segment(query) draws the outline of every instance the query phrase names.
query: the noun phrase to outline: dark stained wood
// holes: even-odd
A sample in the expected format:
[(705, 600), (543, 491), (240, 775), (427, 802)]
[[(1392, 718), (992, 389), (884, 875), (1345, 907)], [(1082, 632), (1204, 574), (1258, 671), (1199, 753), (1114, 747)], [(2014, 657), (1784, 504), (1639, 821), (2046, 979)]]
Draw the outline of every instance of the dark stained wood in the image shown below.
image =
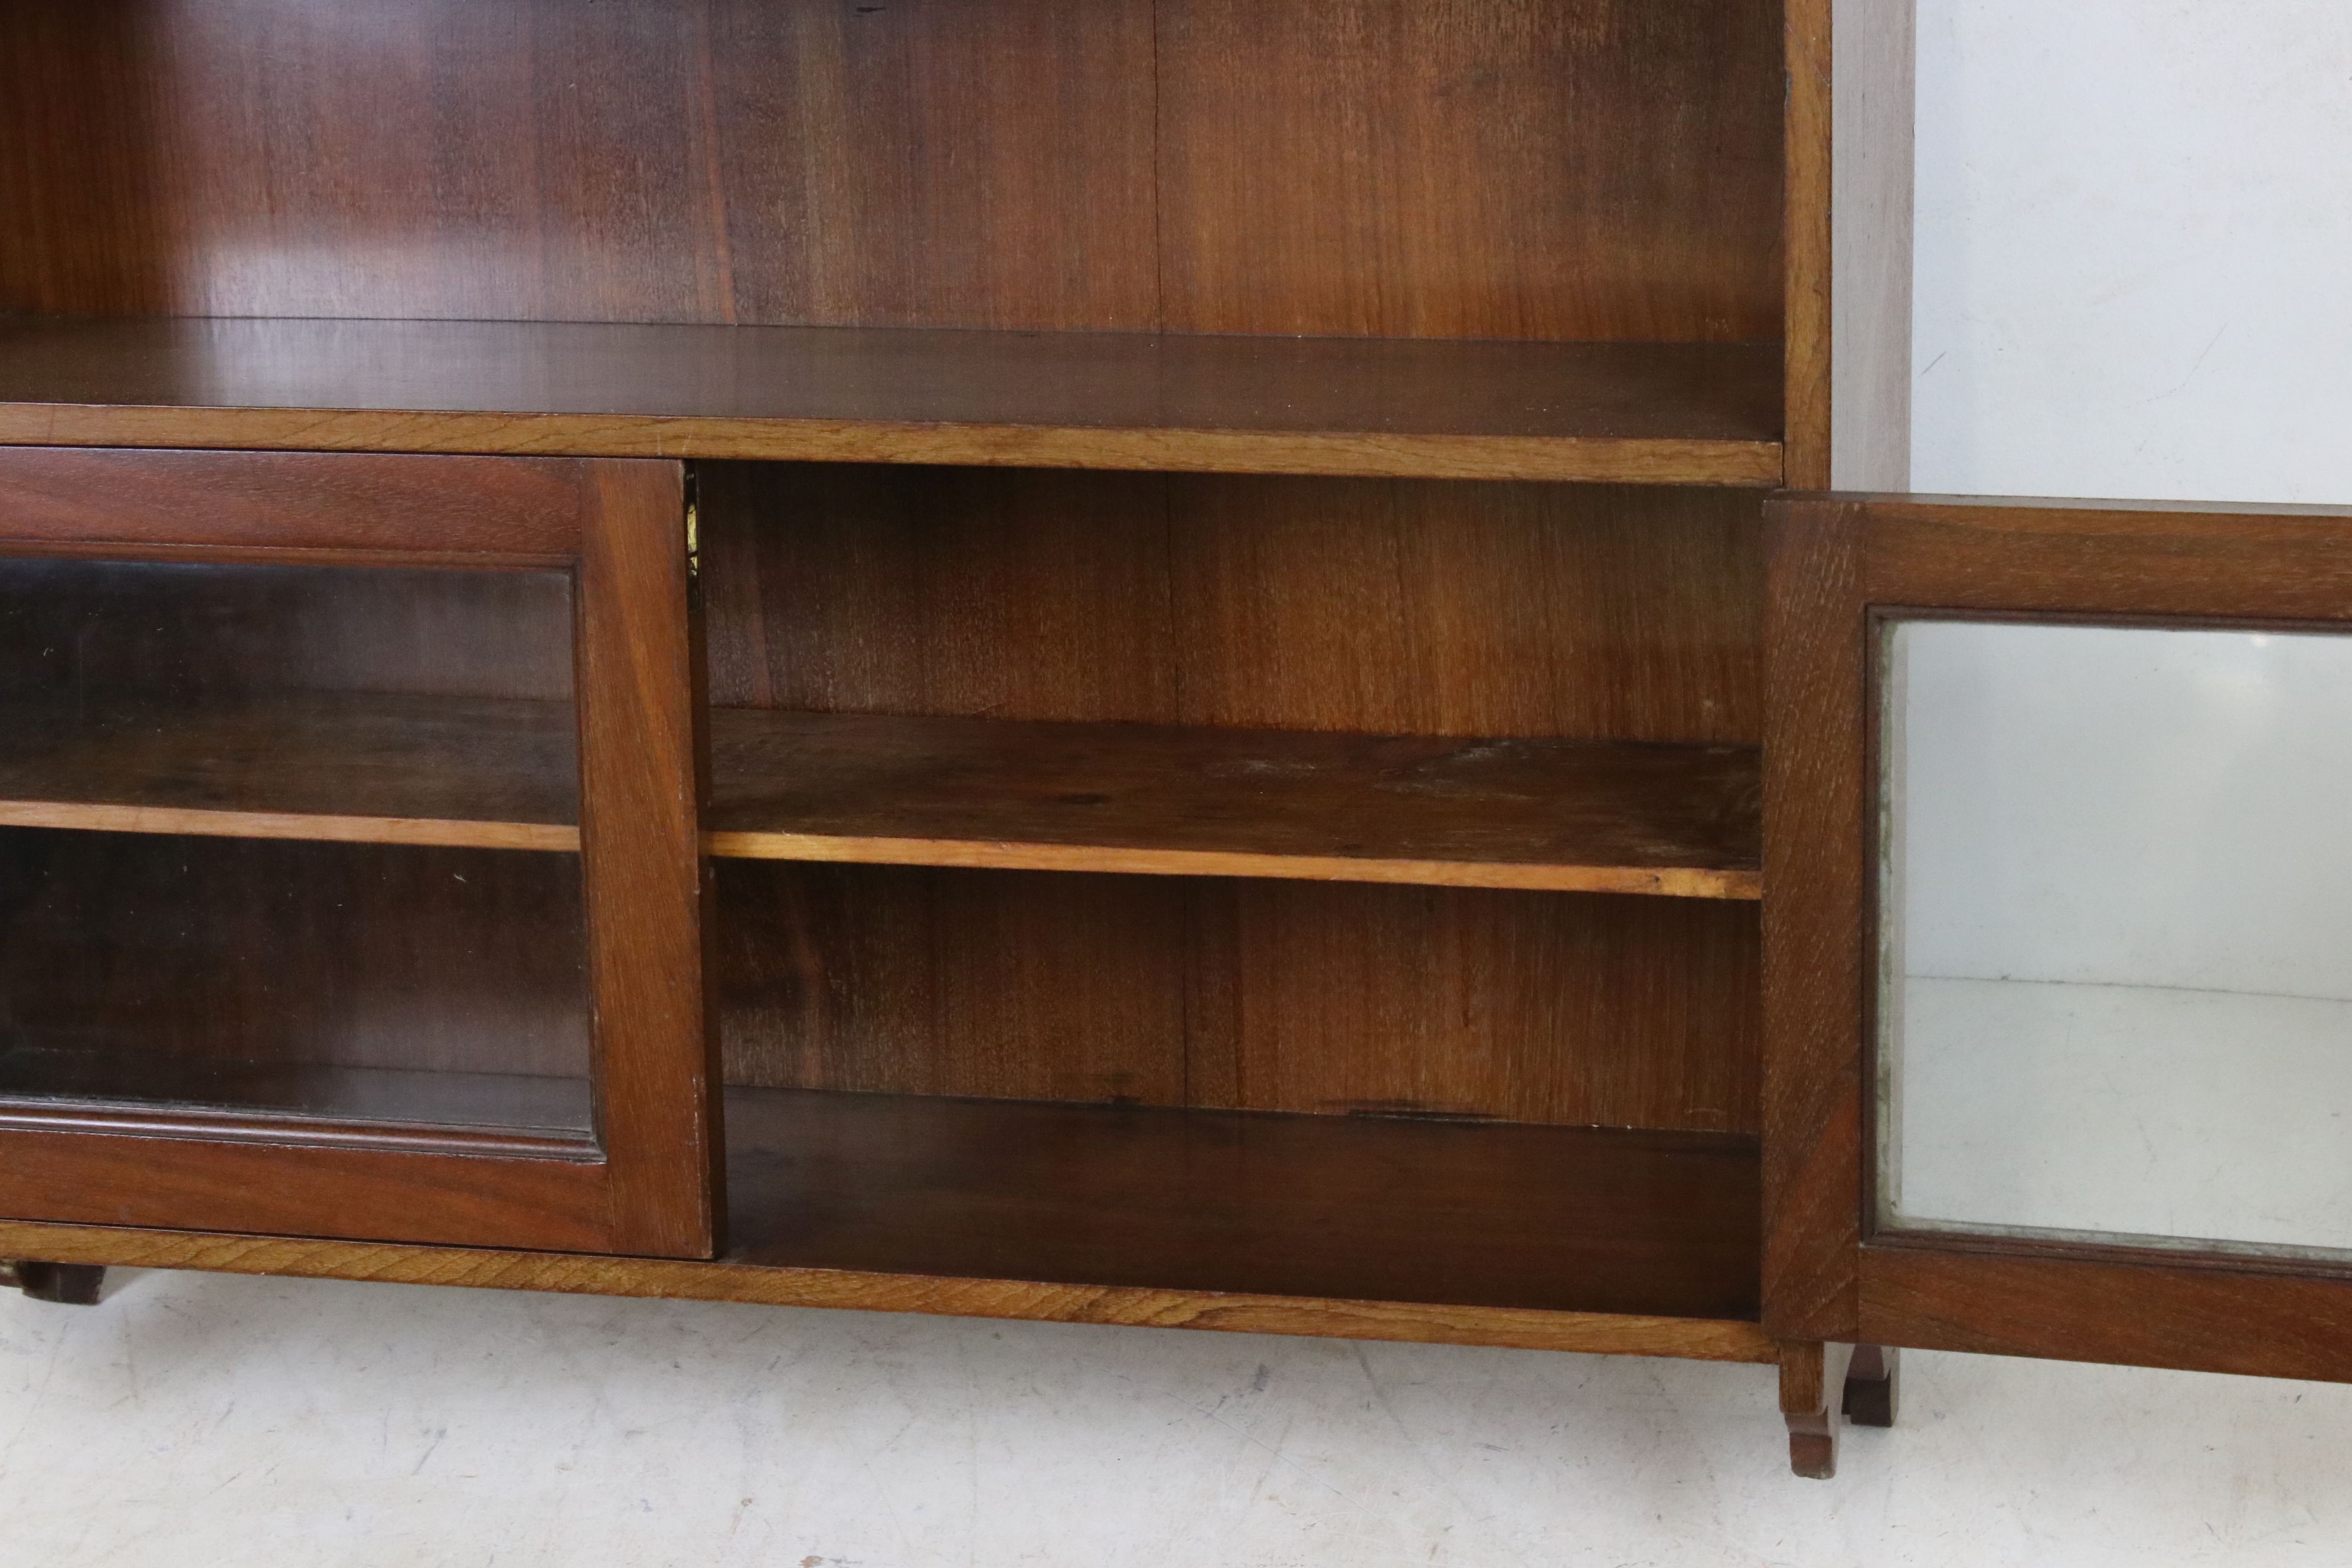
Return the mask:
[(1189, 330), (1491, 337), (1760, 341), (1780, 337), (1781, 47), (1779, 6), (1767, 0), (1455, 0), (1402, 7), (1381, 0), (1160, 0), (1158, 89), (1162, 129), (1161, 255), (1168, 325)]
[(728, 862), (717, 863), (716, 932), (726, 1079), (730, 1083), (863, 1091), (1176, 1105), (1187, 1102), (1185, 982), (1191, 886), (1176, 880)]
[(191, 1131), (171, 1136), (113, 1136), (0, 1126), (0, 1215), (62, 1223), (175, 1229), (196, 1222), (229, 1231), (470, 1246), (512, 1245), (522, 1239), (559, 1250), (594, 1251), (610, 1247), (608, 1168), (584, 1160), (475, 1156), (442, 1152), (207, 1140)]
[(1849, 1347), (1813, 1342), (1782, 1342), (1780, 1348), (1780, 1404), (1788, 1431), (1791, 1469), (1802, 1479), (1834, 1479)]
[(1697, 489), (1064, 474), (849, 466), (719, 464), (701, 468), (704, 562), (712, 700), (724, 706), (1418, 734), (1754, 744), (1760, 736), (1760, 505), (1743, 492)]
[(718, 869), (729, 1081), (782, 1087), (1328, 1112), (1424, 1112), (1541, 1122), (1752, 1131), (1757, 1119), (1757, 921), (1753, 905), (1433, 889), (722, 862)]
[(730, 1100), (736, 1248), (743, 1260), (780, 1266), (1657, 1316), (1745, 1320), (1756, 1310), (1757, 1158), (1752, 1140), (1696, 1135), (1466, 1124), (1426, 1120), (1300, 1117), (827, 1094), (737, 1091)]
[(517, 0), (490, 8), (436, 0), (91, 0), (65, 25), (37, 6), (10, 9), (0, 37), (0, 310), (87, 313), (1307, 331), (1454, 337), (1769, 342), (1780, 337), (1780, 10), (1768, 0), (1492, 0), (1398, 8), (1371, 0), (899, 0), (859, 9), (827, 1)]
[(1495, 342), (560, 323), (146, 319), (31, 320), (0, 325), (0, 442), (994, 464), (1034, 467), (1773, 486), (1780, 478), (1778, 353), (1770, 344)]
[(1867, 974), (1864, 910), (1869, 840), (1863, 749), (1865, 645), (1855, 534), (1816, 508), (1774, 504), (1768, 514), (1764, 788), (1766, 877), (1774, 892), (1764, 911), (1764, 1009), (1763, 1092), (1766, 1321), (1783, 1338), (1853, 1341), (1856, 1335), (1856, 1250), (1864, 1217), (1863, 1078), (1860, 1013)]
[(193, 707), (130, 699), (65, 705), (0, 702), (0, 826), (72, 827), (105, 831), (575, 851), (579, 846), (575, 716), (571, 704), (503, 699), (286, 693), (227, 707)]
[(1788, 482), (1791, 489), (1902, 489), (1910, 484), (1916, 5), (1864, 0), (1785, 0), (1789, 74), (1786, 289)]
[(1889, 1429), (1895, 1425), (1899, 1409), (1900, 1352), (1895, 1349), (1872, 1344), (1855, 1345), (1843, 1387), (1842, 1412), (1853, 1425)]
[(58, 1304), (99, 1306), (103, 1293), (105, 1268), (101, 1267), (24, 1261), (12, 1265), (17, 1281), (26, 1298)]
[(2326, 1277), (2297, 1278), (2293, 1271), (2137, 1258), (2041, 1257), (1921, 1245), (1868, 1245), (1862, 1249), (1860, 1322), (1873, 1338), (1923, 1349), (2030, 1356), (2305, 1380), (2352, 1382), (2352, 1280), (2333, 1270)]
[(1830, 497), (1777, 502), (1771, 507), (1769, 647), (1773, 726), (1766, 743), (1767, 973), (1765, 1324), (1784, 1337), (1812, 1330), (1886, 1345), (2049, 1356), (2292, 1377), (2352, 1379), (2352, 1278), (2330, 1264), (2079, 1242), (1869, 1233), (1870, 1016), (1872, 743), (1867, 653), (1874, 613), (1977, 615), (2044, 620), (2117, 619), (2148, 625), (2352, 626), (2352, 509), (2275, 507), (2221, 511), (2197, 505)]
[(583, 863), (591, 912), (589, 967), (594, 1002), (599, 1130), (609, 1159), (612, 1250), (664, 1256), (709, 1256), (725, 1224), (716, 1048), (703, 992), (703, 875), (698, 837), (699, 779), (681, 468), (673, 463), (604, 461), (584, 465), (579, 637)]
[[(582, 858), (487, 850), (11, 828), (0, 832), (5, 977), (17, 1046), (68, 1037), (76, 1047), (314, 1063), (322, 1046), (355, 1066), (579, 1074), (594, 1050), (603, 1159), (546, 1159), (510, 1131), (451, 1154), (426, 1134), (370, 1137), (356, 1122), (320, 1120), (315, 1144), (274, 1149), (235, 1117), (108, 1111), (75, 1120), (52, 1102), (0, 1135), (0, 1212), (117, 1224), (198, 1225), (318, 1234), (708, 1256), (717, 1225), (711, 1043), (701, 993), (698, 791), (679, 466), (665, 463), (30, 450), (0, 454), (0, 536), (16, 552), (165, 559), (190, 572), (221, 561), (357, 567), (547, 563), (577, 576)], [(257, 600), (227, 597), (231, 674), (194, 690), (212, 702), (272, 690), (265, 623), (328, 604), (266, 586)], [(201, 659), (208, 581), (190, 575), (181, 619), (150, 661), (163, 679), (142, 694), (141, 656), (100, 664), (95, 696), (175, 697), (173, 666)], [(360, 640), (382, 640), (401, 692), (430, 664), (395, 657), (405, 613), (354, 624)], [(572, 692), (570, 673), (550, 677), (541, 655), (480, 686)], [(90, 672), (36, 660), (9, 682), (19, 700)], [(415, 573), (402, 573), (390, 598), (415, 599)], [(363, 671), (375, 650), (327, 666)], [(448, 621), (462, 647), (469, 611)]]
[(131, 1064), (159, 1058), (215, 1067), (239, 1062), (578, 1078), (588, 1068), (589, 1005), (583, 969), (586, 935), (577, 860), (566, 856), (476, 849), (0, 828), (0, 996), (6, 998), (8, 1047), (102, 1051)]
[(290, 554), (319, 552), (372, 552), (389, 557), (550, 559), (574, 555), (579, 543), (579, 463), (547, 459), (477, 459), (305, 452), (275, 454), (33, 448), (0, 449), (0, 542), (119, 554), (197, 546)]
[(1466, 1114), (1525, 1121), (1751, 1132), (1758, 1123), (1758, 923), (1752, 904), (1244, 881), (1203, 885), (1196, 900), (1190, 1021), (1192, 1093), (1197, 1103), (1295, 1111)]
[(730, 1257), (706, 1262), (427, 1247), (0, 1221), (0, 1249), (141, 1267), (621, 1296), (740, 1301), (773, 1305), (1412, 1342), (1469, 1344), (1772, 1364), (1779, 1347), (1752, 1322), (1263, 1296), (761, 1266)]
[(706, 851), (719, 857), (890, 864), (1266, 877), (1749, 899), (1759, 897), (1756, 754), (1738, 749), (1492, 740), (1473, 742), (1151, 726), (1056, 724), (719, 709), (713, 713), (716, 796), (704, 822)]
[(1918, 497), (1844, 498), (1816, 503), (1845, 530), (1867, 534), (1863, 590), (1871, 602), (1997, 613), (2328, 621), (2352, 620), (2352, 507), (2254, 506), (2221, 509), (2200, 503), (2032, 501)]

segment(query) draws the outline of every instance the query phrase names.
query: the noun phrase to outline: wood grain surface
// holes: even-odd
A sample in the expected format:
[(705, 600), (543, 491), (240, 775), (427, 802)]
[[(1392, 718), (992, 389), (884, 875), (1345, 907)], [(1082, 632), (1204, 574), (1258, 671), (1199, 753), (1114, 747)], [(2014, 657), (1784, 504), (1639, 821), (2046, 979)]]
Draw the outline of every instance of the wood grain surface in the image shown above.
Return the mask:
[(729, 1080), (768, 1086), (1323, 1112), (1421, 1112), (1554, 1123), (1749, 1132), (1756, 1127), (1759, 1044), (1757, 906), (1745, 903), (1260, 880), (1114, 877), (727, 861), (719, 864), (719, 967)]
[(100, 831), (574, 851), (579, 847), (576, 719), (571, 704), (526, 700), (280, 692), (232, 706), (192, 706), (137, 699), (0, 703), (0, 825)]
[(1755, 753), (1738, 749), (1493, 740), (1470, 742), (1295, 732), (798, 713), (722, 708), (712, 712), (715, 798), (705, 818), (707, 850), (719, 857), (1014, 868), (1268, 877), (1751, 899), (1760, 896)]
[(1874, 1053), (1871, 1041), (1874, 790), (1869, 661), (1875, 616), (1942, 614), (2037, 621), (2116, 621), (2146, 626), (2352, 626), (2352, 509), (1933, 499), (1833, 496), (1780, 500), (1770, 507), (1768, 644), (1773, 721), (1766, 742), (1767, 876), (1765, 1121), (1765, 1324), (1778, 1334), (2309, 1378), (2352, 1379), (2352, 1281), (2339, 1263), (2058, 1240), (1878, 1233), (1869, 1197)]
[(1758, 1185), (1754, 1141), (1710, 1135), (1525, 1127), (1401, 1118), (1337, 1118), (738, 1089), (729, 1100), (735, 1249), (746, 1261), (856, 1270), (1714, 1319), (1751, 1319), (1756, 1311)]
[(0, 1253), (99, 1265), (635, 1297), (734, 1301), (766, 1305), (1428, 1343), (1445, 1343), (1771, 1364), (1779, 1347), (1752, 1322), (1318, 1299), (858, 1272), (747, 1264), (730, 1257), (703, 1262), (441, 1247), (392, 1246), (283, 1237), (0, 1221)]
[(152, 319), (28, 320), (0, 323), (0, 442), (937, 463), (1475, 479), (1514, 478), (1772, 487), (1780, 478), (1778, 351), (1770, 344), (1488, 342), (635, 324)]
[(1376, 734), (1755, 744), (1761, 737), (1761, 502), (1749, 493), (1716, 489), (1087, 474), (845, 465), (709, 464), (699, 468), (710, 700), (722, 707), (1349, 731)]
[(96, 0), (70, 10), (18, 5), (0, 23), (0, 143), (23, 150), (0, 166), (0, 310), (102, 314), (658, 321), (1637, 340), (1778, 341), (1783, 78), (1780, 7), (1769, 0), (1458, 0), (1402, 8), (1374, 0), (908, 0), (850, 9), (828, 0)]

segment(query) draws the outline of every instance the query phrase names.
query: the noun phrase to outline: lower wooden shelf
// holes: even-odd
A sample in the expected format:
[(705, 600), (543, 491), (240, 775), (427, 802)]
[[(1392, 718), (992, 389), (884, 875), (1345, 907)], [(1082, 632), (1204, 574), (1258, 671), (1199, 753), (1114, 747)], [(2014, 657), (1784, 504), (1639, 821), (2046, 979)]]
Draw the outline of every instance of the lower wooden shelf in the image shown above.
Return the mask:
[(1778, 1350), (1758, 1325), (1759, 1176), (1756, 1141), (1744, 1137), (1392, 1119), (1327, 1118), (733, 1089), (727, 1095), (732, 1247), (719, 1260), (688, 1262), (0, 1222), (0, 1254), (56, 1261), (1090, 1322), (1772, 1362)]

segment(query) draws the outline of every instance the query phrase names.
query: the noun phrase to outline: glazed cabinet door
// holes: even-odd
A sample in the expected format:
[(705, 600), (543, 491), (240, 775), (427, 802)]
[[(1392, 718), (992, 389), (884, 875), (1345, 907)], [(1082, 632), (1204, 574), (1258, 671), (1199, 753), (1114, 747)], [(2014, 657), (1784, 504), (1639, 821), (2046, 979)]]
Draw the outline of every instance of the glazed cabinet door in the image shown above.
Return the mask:
[(81, 451), (0, 449), (0, 1216), (34, 1221), (683, 1257), (709, 1256), (715, 1237), (715, 1138), (701, 982), (696, 761), (680, 468), (672, 463), (342, 455)]
[(1787, 1339), (1849, 1341), (2314, 1378), (2352, 1379), (2352, 512), (1826, 497), (1776, 501), (1769, 524), (1766, 901), (1766, 1327)]

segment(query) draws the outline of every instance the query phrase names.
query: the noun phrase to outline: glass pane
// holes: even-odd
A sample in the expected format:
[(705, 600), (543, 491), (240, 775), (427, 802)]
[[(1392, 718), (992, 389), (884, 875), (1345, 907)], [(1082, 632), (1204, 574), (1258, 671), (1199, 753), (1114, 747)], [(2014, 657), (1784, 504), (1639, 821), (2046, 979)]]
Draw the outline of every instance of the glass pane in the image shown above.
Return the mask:
[(2352, 1255), (2352, 639), (2338, 635), (1914, 620), (1890, 626), (1882, 645), (1881, 1219), (1890, 1226), (2307, 1255)]
[(593, 1139), (569, 574), (18, 559), (0, 562), (0, 1108), (169, 1110), (205, 1123), (310, 1120), (405, 1129), (493, 1130), (571, 1142)]

